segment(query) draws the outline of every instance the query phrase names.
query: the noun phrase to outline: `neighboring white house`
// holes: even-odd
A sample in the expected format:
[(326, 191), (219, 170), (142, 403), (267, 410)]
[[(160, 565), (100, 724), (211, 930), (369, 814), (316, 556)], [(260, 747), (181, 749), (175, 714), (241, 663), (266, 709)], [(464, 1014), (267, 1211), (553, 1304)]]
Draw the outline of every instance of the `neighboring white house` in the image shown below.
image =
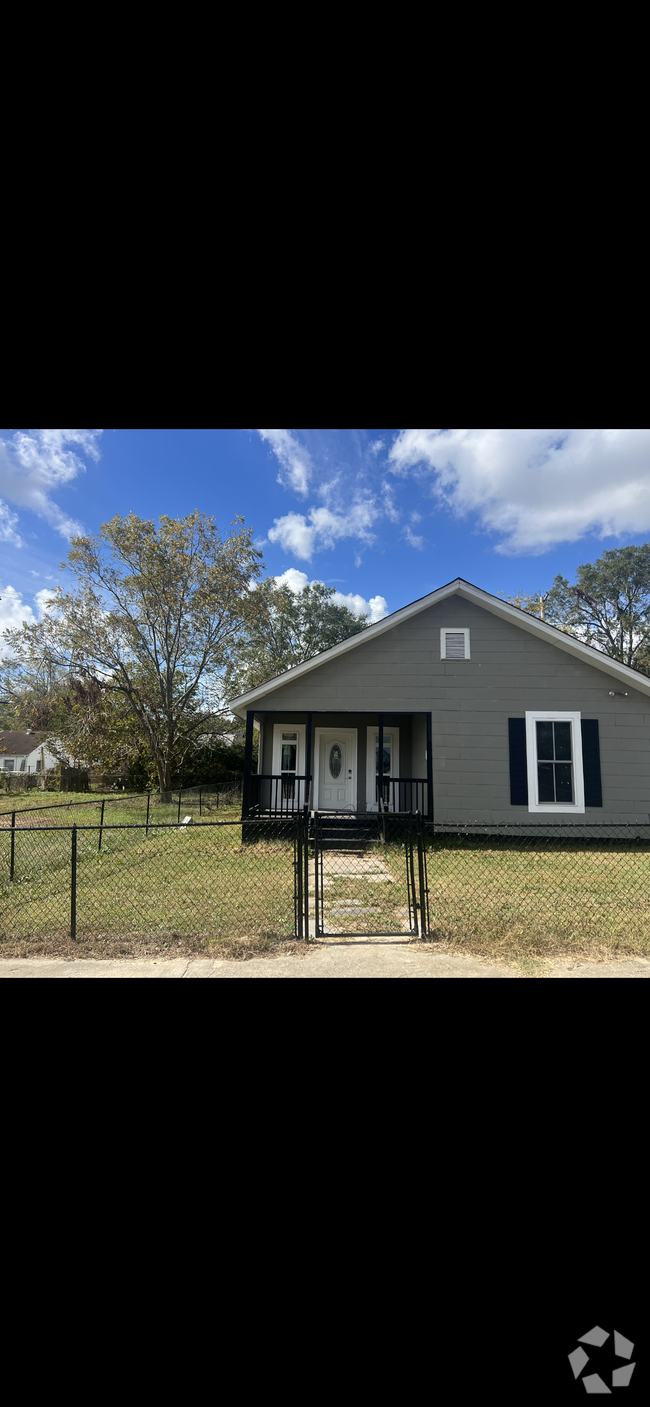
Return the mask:
[(19, 773), (40, 774), (43, 770), (48, 771), (58, 766), (58, 761), (43, 744), (46, 734), (29, 730), (23, 731), (0, 731), (0, 770)]

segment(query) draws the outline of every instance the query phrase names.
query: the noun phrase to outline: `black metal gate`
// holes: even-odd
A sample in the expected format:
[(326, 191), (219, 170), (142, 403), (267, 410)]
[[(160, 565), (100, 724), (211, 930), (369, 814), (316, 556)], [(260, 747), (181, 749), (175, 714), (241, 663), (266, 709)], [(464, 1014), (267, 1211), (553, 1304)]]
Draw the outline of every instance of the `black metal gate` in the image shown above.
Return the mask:
[(296, 935), (305, 939), (340, 942), (372, 938), (403, 940), (429, 937), (429, 911), (426, 850), (423, 819), (420, 814), (408, 815), (384, 812), (360, 815), (327, 813), (304, 814), (299, 818), (295, 855)]

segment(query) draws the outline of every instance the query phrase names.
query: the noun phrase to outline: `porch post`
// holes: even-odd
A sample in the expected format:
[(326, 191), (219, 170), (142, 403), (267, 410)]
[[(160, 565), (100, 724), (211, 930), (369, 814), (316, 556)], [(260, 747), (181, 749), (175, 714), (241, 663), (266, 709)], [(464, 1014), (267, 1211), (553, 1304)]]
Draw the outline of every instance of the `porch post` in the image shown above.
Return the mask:
[(429, 711), (426, 716), (427, 726), (427, 771), (428, 793), (428, 819), (430, 823), (434, 821), (433, 767), (433, 740), (432, 715)]
[(312, 771), (313, 731), (313, 713), (308, 713), (307, 718), (306, 741), (306, 748), (305, 771), (306, 777), (305, 810), (309, 811), (311, 776)]
[(383, 782), (384, 782), (383, 764), (384, 756), (384, 716), (382, 712), (378, 716), (379, 735), (378, 742), (378, 781), (379, 785), (377, 801), (381, 801), (381, 810), (383, 810), (384, 794)]
[(242, 807), (242, 820), (249, 820), (251, 804), (251, 782), (254, 729), (254, 711), (248, 710), (247, 715), (244, 773)]

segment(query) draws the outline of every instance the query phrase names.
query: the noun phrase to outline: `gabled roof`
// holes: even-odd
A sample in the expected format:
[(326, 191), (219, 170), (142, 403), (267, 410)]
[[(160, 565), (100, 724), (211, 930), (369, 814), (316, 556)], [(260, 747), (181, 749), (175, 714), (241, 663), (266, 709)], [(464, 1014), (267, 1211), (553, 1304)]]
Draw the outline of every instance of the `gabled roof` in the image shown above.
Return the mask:
[(41, 745), (41, 741), (46, 735), (42, 732), (34, 732), (28, 733), (24, 731), (12, 730), (0, 731), (0, 757), (27, 756)]
[(561, 650), (608, 674), (619, 682), (650, 696), (650, 678), (618, 662), (558, 629), (462, 579), (457, 579), (335, 646), (231, 701), (229, 706), (238, 716), (242, 716), (274, 691), (367, 642), (375, 639), (422, 612), (452, 596), (459, 595), (528, 632), (544, 639)]

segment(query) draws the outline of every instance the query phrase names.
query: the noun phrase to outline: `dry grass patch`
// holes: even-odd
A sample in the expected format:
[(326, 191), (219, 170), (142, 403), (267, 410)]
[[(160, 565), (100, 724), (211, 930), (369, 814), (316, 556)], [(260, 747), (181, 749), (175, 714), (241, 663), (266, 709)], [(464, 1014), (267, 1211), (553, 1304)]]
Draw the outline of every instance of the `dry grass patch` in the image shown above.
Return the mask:
[(596, 843), (553, 841), (533, 849), (478, 841), (433, 849), (428, 856), (432, 940), (450, 952), (465, 953), (494, 961), (539, 966), (562, 958), (601, 961), (650, 956), (650, 853), (641, 843), (613, 841)]

